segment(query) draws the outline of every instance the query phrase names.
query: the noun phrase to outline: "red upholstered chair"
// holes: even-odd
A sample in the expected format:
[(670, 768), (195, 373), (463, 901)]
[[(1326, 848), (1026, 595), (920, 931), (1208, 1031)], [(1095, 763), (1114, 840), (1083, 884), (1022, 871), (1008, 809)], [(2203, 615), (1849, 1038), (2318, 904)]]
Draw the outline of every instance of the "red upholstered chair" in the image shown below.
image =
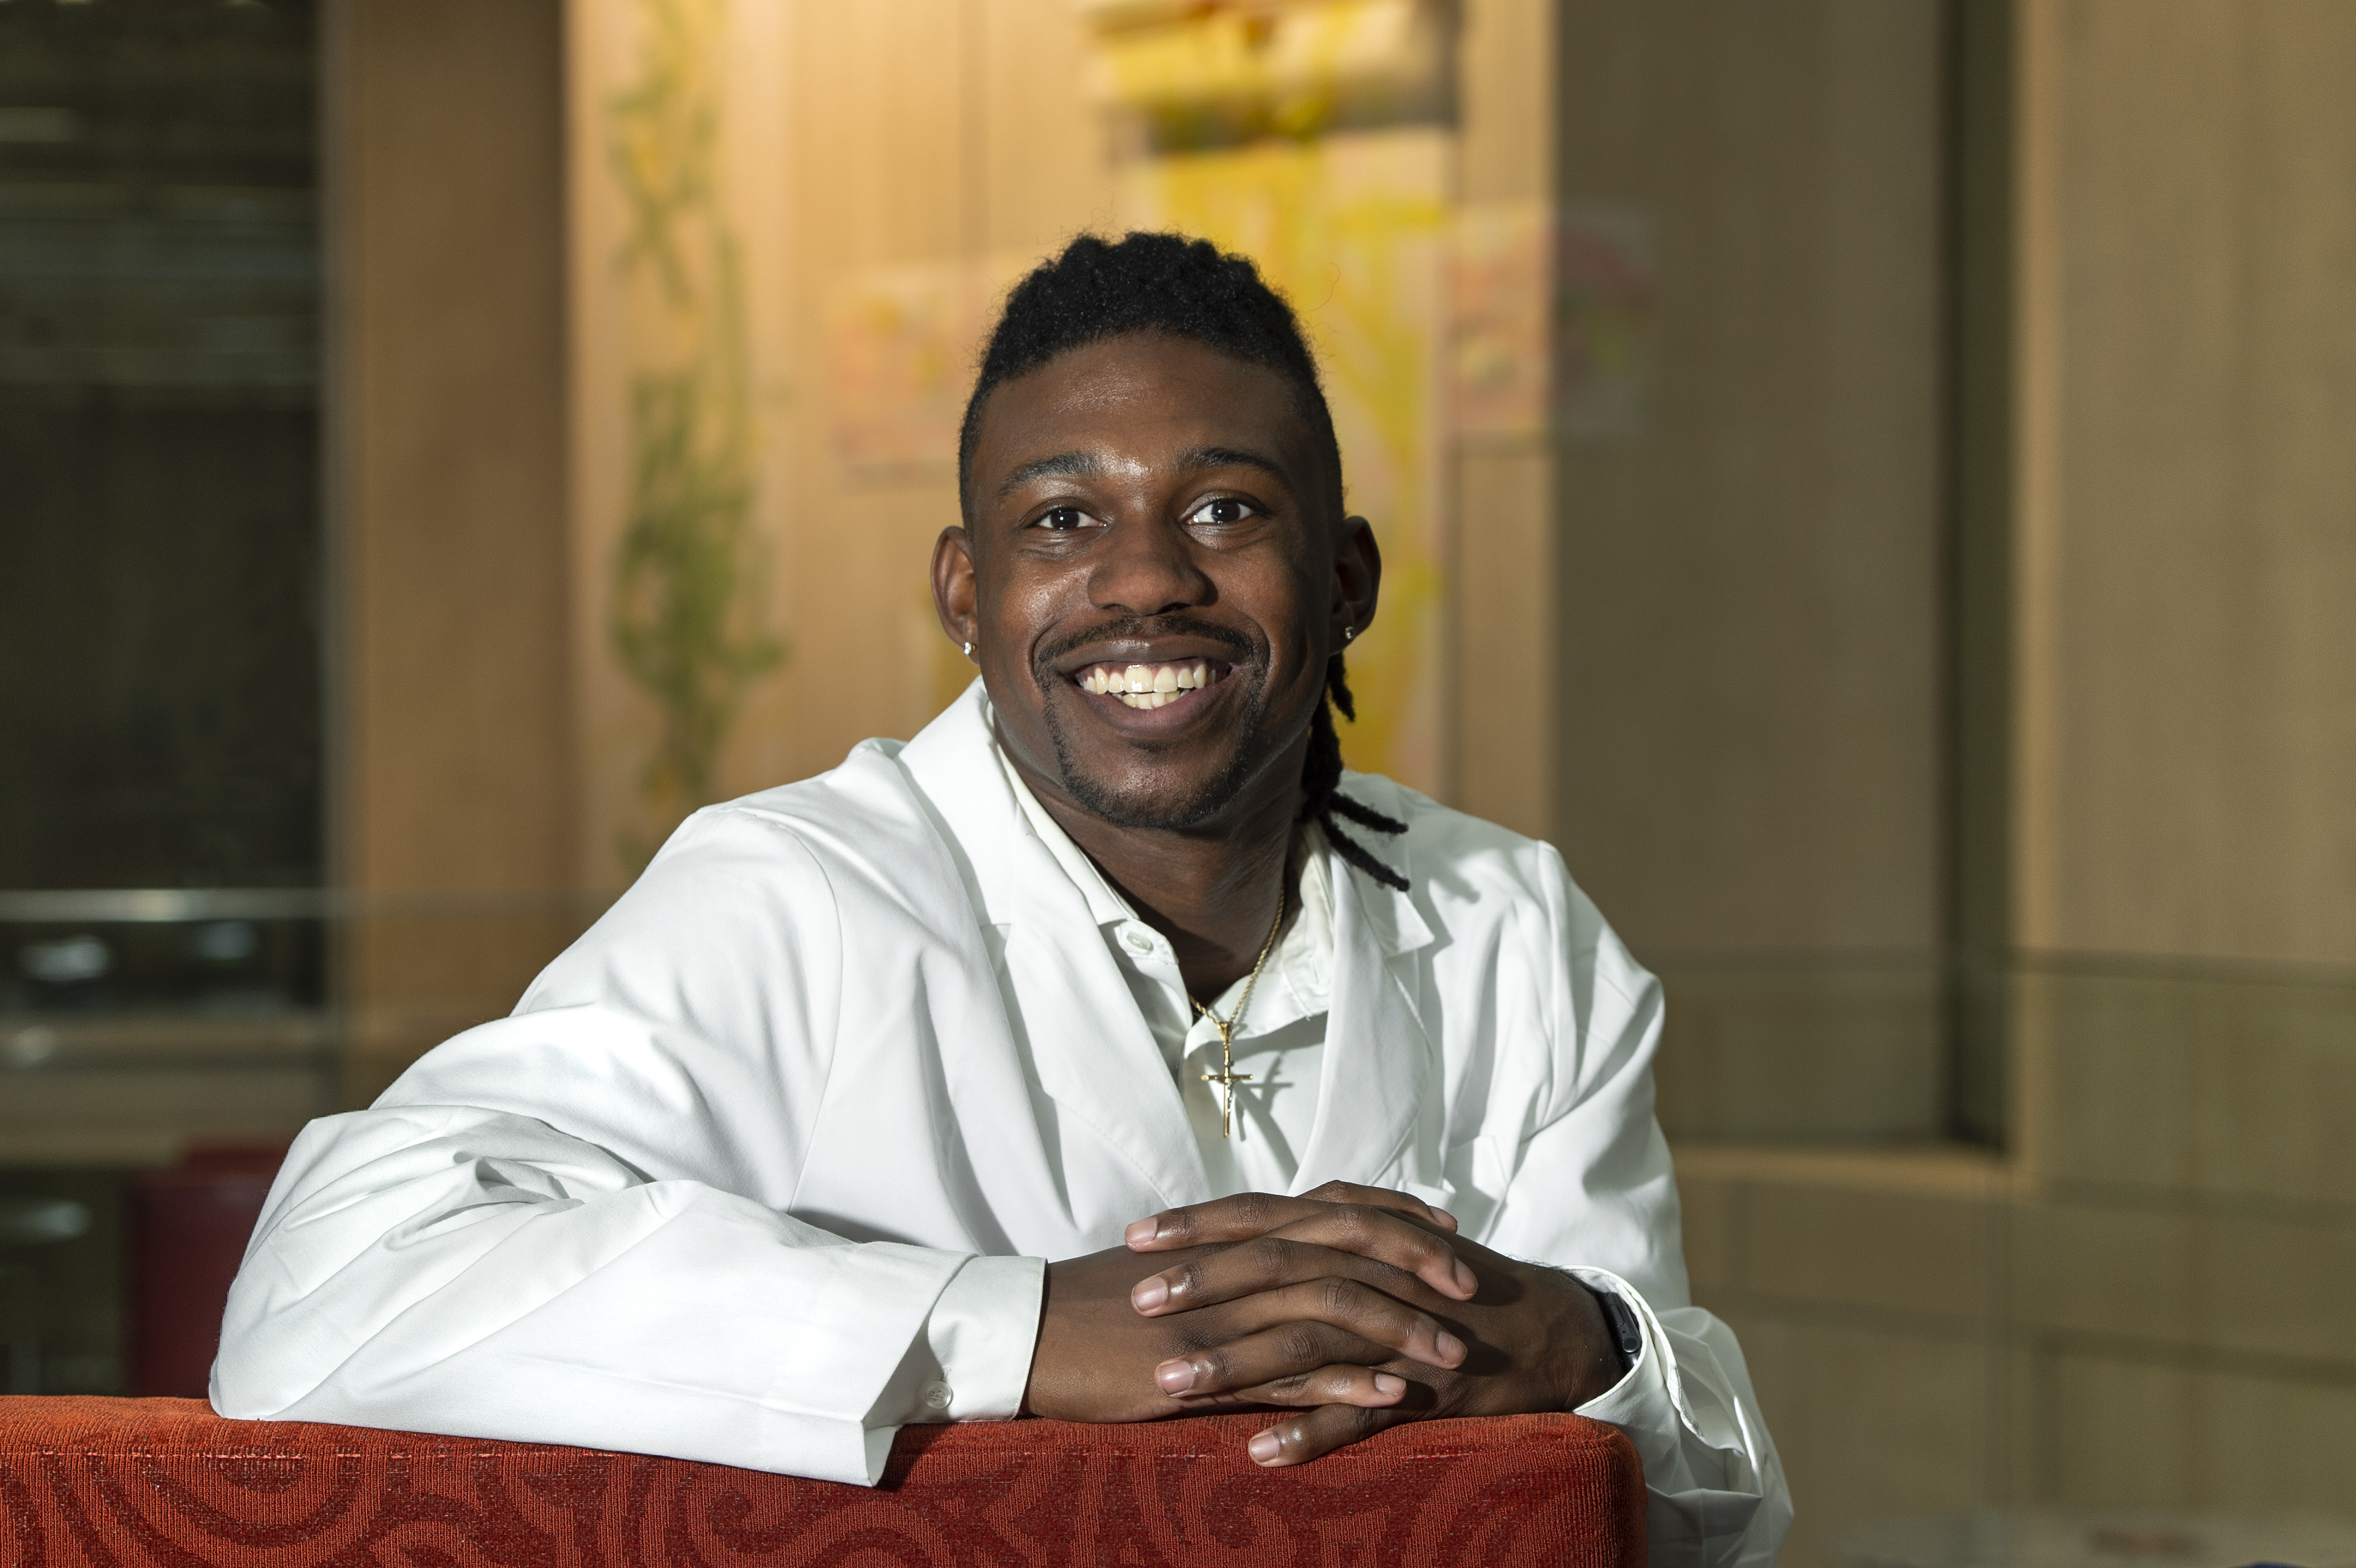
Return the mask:
[(1122, 1568), (1371, 1568), (1375, 1565), (1643, 1568), (1645, 1495), (1634, 1450), (1614, 1429), (1566, 1414), (1408, 1424), (1306, 1466), (1269, 1473), (1248, 1463), (1242, 1445), (1263, 1419), (1248, 1414), (1112, 1427), (1033, 1421), (904, 1430), (882, 1487), (871, 1489), (634, 1455), (303, 1423), (225, 1422), (199, 1400), (0, 1398), (0, 1563), (16, 1568), (316, 1564), (323, 1568), (750, 1568), (754, 1565), (1119, 1565)]

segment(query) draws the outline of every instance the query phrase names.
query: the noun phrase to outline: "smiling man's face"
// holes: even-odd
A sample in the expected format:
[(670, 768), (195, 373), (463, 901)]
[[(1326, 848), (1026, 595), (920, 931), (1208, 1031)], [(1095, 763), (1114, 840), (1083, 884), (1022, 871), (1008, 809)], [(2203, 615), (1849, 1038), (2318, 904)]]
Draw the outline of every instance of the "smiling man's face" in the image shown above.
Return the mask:
[(985, 404), (968, 473), (968, 526), (944, 532), (933, 571), (940, 616), (953, 637), (971, 641), (997, 713), (1001, 741), (1033, 784), (1120, 827), (1211, 832), (1234, 811), (1297, 790), (1307, 732), (1332, 653), (1371, 618), (1381, 568), (1365, 520), (1344, 516), (1329, 461), (1286, 377), (1186, 338), (1140, 333), (1077, 349), (995, 389)]

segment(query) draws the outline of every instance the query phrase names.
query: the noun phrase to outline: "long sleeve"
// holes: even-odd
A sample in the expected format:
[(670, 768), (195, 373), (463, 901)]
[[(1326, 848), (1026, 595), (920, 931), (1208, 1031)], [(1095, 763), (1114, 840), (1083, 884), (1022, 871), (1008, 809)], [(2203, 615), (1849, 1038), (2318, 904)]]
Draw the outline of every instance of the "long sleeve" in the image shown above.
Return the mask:
[(416, 1107), (368, 1112), (316, 1122), (298, 1142), (230, 1300), (211, 1391), (215, 1408), (230, 1416), (337, 1422), (507, 1439), (608, 1445), (870, 1485), (878, 1477), (899, 1418), (881, 1397), (965, 1256), (893, 1243), (853, 1244), (702, 1182), (648, 1180), (595, 1147), (531, 1120), (466, 1107)]
[(314, 1122), (291, 1150), (230, 1298), (211, 1395), (222, 1413), (610, 1446), (858, 1483), (878, 1478), (896, 1423), (926, 1412), (929, 1385), (969, 1373), (974, 1413), (1011, 1414), (1028, 1356), (1011, 1348), (1036, 1325), (1038, 1261), (989, 1260), (932, 1336), (934, 1309), (971, 1262), (970, 1253), (836, 1235), (788, 1213), (831, 1064), (841, 943), (823, 873), (776, 822), (724, 811), (696, 818), (605, 919), (538, 981), (513, 1016), (466, 1033), (427, 1056), (371, 1110)]
[(1662, 1019), (1658, 983), (1633, 961), (1547, 850), (1558, 990), (1553, 1026), (1553, 1084), (1537, 1127), (1495, 1158), (1511, 1172), (1483, 1240), (1499, 1251), (1567, 1268), (1595, 1289), (1615, 1291), (1634, 1308), (1644, 1327), (1644, 1350), (1621, 1383), (1578, 1412), (1621, 1426), (1643, 1456), (1649, 1498), (1648, 1541), (1655, 1568), (1768, 1568), (1792, 1522), (1789, 1492), (1733, 1332), (1691, 1301), (1682, 1255), (1676, 1193), (1669, 1151), (1654, 1115), (1652, 1067)]

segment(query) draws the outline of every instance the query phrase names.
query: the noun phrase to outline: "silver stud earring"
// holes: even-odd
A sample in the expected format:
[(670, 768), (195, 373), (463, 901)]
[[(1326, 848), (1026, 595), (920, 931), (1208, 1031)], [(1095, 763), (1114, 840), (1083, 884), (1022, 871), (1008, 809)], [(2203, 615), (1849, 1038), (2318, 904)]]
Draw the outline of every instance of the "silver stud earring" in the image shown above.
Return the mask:
[(962, 643), (962, 651), (965, 657), (971, 659), (973, 645), (969, 640)]
[(1344, 638), (1345, 645), (1353, 641), (1356, 633), (1356, 628), (1353, 626), (1344, 628)]

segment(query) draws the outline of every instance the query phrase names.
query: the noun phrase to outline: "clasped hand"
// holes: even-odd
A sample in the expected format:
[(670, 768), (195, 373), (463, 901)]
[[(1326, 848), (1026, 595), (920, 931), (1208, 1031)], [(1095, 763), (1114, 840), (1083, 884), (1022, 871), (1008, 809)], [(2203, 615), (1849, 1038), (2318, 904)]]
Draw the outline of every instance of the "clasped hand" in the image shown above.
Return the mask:
[(1333, 1182), (1301, 1198), (1249, 1194), (1171, 1210), (1130, 1226), (1125, 1246), (1048, 1265), (1042, 1325), (1024, 1405), (1030, 1413), (1068, 1420), (1129, 1423), (1226, 1406), (1290, 1407), (1303, 1411), (1254, 1435), (1248, 1452), (1261, 1465), (1300, 1464), (1407, 1419), (1569, 1410), (1607, 1391), (1621, 1373), (1616, 1348), (1595, 1296), (1568, 1273), (1508, 1258), (1458, 1235), (1454, 1219), (1405, 1194)]

